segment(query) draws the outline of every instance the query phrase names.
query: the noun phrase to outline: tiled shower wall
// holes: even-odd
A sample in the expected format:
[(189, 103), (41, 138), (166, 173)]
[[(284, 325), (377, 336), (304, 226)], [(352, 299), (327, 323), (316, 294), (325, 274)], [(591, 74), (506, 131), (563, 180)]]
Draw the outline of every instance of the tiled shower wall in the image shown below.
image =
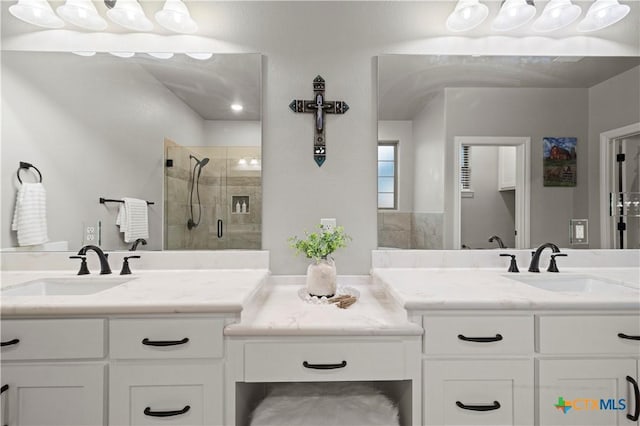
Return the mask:
[(390, 211), (390, 212), (378, 211), (378, 247), (383, 248), (416, 249), (443, 249), (443, 213), (435, 213), (400, 212)]
[[(173, 160), (173, 167), (165, 167), (165, 249), (261, 249), (261, 221), (262, 203), (260, 147), (184, 147), (168, 141), (165, 144), (166, 158)], [(195, 161), (190, 159), (188, 155), (193, 155), (199, 159), (210, 158), (209, 163), (203, 167), (199, 181), (201, 216), (199, 225), (189, 230), (186, 224), (190, 217), (189, 196), (191, 188), (191, 174)], [(245, 213), (236, 213), (232, 201), (235, 196), (248, 201), (249, 207)], [(195, 188), (193, 194), (193, 206), (194, 220), (198, 221), (198, 206)], [(223, 235), (220, 239), (217, 234), (219, 219), (223, 222)], [(258, 165), (240, 164), (242, 158), (249, 164), (252, 158), (257, 161)]]

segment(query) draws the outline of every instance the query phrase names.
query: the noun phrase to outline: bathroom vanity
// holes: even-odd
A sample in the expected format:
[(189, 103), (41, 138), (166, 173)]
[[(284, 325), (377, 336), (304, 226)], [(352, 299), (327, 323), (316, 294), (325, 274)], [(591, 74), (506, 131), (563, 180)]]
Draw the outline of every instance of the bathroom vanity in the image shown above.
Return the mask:
[[(237, 263), (199, 260), (186, 266), (164, 261), (166, 270), (154, 270), (153, 258), (128, 282), (88, 295), (2, 296), (2, 386), (2, 420), (7, 424), (77, 424), (86, 425), (161, 424), (248, 425), (251, 412), (273, 384), (289, 382), (335, 382), (352, 381), (372, 383), (398, 405), (401, 425), (491, 424), (534, 425), (639, 424), (634, 418), (639, 402), (633, 392), (640, 375), (640, 271), (633, 253), (621, 254), (605, 268), (586, 268), (598, 262), (599, 251), (570, 252), (560, 266), (560, 274), (506, 273), (507, 260), (490, 251), (471, 253), (459, 250), (457, 257), (435, 252), (374, 252), (372, 275), (339, 277), (338, 285), (358, 294), (358, 301), (347, 309), (309, 302), (299, 295), (304, 276), (270, 276), (265, 263), (253, 262), (250, 269), (239, 268)], [(83, 279), (68, 270), (42, 271), (3, 270), (2, 289), (38, 279)], [(542, 283), (551, 282), (567, 292), (545, 289)], [(578, 289), (567, 279), (580, 279), (587, 287)], [(558, 405), (573, 404), (567, 415)], [(217, 269), (199, 269), (206, 264), (215, 264)]]

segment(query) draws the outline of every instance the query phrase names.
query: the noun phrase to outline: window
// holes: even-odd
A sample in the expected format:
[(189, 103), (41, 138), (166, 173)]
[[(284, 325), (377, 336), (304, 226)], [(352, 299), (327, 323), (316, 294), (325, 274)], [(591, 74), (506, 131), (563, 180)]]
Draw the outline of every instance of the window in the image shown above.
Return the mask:
[(397, 209), (397, 142), (379, 142), (378, 147), (378, 209)]
[(469, 145), (461, 145), (460, 162), (460, 183), (461, 191), (472, 191), (471, 186), (471, 168), (470, 164), (471, 160), (470, 158), (471, 152)]

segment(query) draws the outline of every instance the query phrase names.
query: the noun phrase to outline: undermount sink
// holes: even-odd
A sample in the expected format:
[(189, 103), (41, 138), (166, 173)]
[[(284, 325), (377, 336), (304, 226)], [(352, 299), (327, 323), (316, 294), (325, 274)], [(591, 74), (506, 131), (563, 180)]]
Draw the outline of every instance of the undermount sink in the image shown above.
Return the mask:
[(133, 279), (134, 278), (108, 277), (75, 277), (71, 278), (43, 278), (7, 287), (1, 290), (0, 293), (3, 297), (10, 296), (18, 296), (73, 295), (87, 295), (97, 293), (114, 287), (120, 285)]
[(606, 293), (610, 294), (615, 293), (631, 294), (638, 295), (638, 291), (632, 288), (628, 287), (616, 282), (584, 275), (555, 275), (551, 276), (547, 274), (543, 276), (527, 276), (515, 277), (509, 276), (509, 278), (540, 289), (557, 292), (584, 293), (596, 293), (601, 294)]

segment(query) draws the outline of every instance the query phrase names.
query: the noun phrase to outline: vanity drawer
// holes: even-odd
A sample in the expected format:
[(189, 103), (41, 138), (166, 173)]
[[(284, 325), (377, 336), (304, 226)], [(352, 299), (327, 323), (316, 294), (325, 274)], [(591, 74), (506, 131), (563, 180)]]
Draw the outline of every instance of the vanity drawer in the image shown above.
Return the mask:
[(539, 352), (546, 354), (632, 354), (636, 355), (640, 353), (640, 327), (640, 316), (634, 315), (590, 315), (586, 316), (538, 316), (539, 336)]
[(429, 355), (440, 354), (526, 354), (534, 351), (534, 325), (533, 316), (424, 316), (423, 320), (424, 336), (424, 353)]
[(3, 361), (16, 360), (74, 359), (93, 358), (103, 358), (105, 354), (104, 329), (104, 319), (47, 319), (45, 320), (3, 320), (1, 332), (2, 347), (1, 352)]
[(405, 362), (405, 348), (401, 342), (381, 341), (382, 342), (308, 343), (248, 343), (244, 345), (245, 367), (245, 381), (250, 382), (317, 381), (376, 380), (404, 379), (406, 375)]
[(115, 319), (110, 321), (110, 354), (112, 358), (121, 359), (156, 359), (179, 358), (221, 358), (223, 354), (223, 320), (206, 318), (201, 319), (195, 318), (171, 319), (157, 318), (159, 319)]

